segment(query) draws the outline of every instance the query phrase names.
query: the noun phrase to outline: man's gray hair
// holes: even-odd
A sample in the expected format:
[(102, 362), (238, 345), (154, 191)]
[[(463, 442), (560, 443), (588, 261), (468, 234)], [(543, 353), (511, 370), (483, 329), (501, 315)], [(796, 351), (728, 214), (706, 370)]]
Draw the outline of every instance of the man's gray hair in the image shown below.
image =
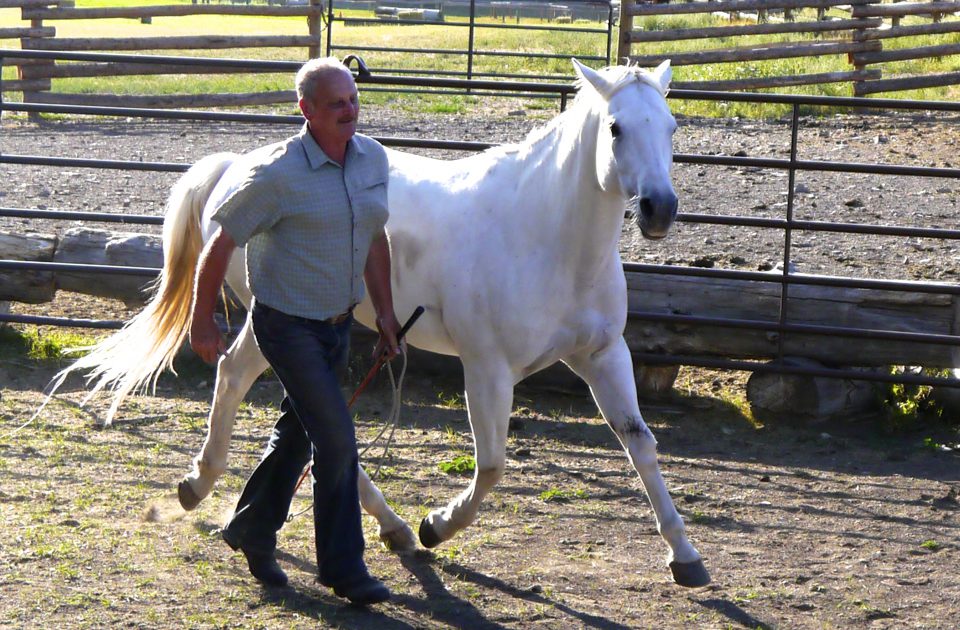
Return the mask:
[(339, 71), (350, 73), (349, 69), (338, 59), (332, 57), (316, 58), (308, 61), (298, 70), (295, 80), (298, 99), (305, 99), (310, 100), (315, 96), (319, 82), (332, 72)]

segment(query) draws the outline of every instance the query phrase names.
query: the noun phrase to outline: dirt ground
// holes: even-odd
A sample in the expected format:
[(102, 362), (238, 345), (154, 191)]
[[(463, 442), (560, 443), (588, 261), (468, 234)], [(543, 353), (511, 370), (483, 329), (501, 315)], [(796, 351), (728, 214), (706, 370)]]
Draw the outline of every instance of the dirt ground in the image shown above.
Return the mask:
[[(72, 381), (38, 421), (11, 435), (42, 402), (42, 389), (59, 366), (25, 357), (16, 340), (0, 345), (0, 627), (382, 628), (959, 628), (960, 584), (956, 569), (960, 535), (960, 470), (957, 455), (929, 444), (958, 441), (954, 428), (885, 434), (880, 417), (867, 416), (817, 424), (751, 417), (742, 399), (742, 375), (684, 369), (673, 395), (642, 401), (645, 417), (659, 441), (663, 475), (715, 582), (704, 589), (686, 590), (671, 584), (647, 499), (618, 444), (583, 389), (519, 387), (516, 394), (506, 477), (482, 509), (477, 523), (434, 551), (400, 558), (378, 547), (373, 520), (366, 519), (369, 565), (397, 594), (392, 603), (367, 611), (347, 607), (315, 582), (310, 516), (298, 516), (283, 530), (279, 559), (292, 578), (287, 589), (261, 589), (216, 535), (262, 449), (280, 397), (280, 386), (268, 377), (257, 383), (239, 413), (229, 471), (196, 512), (180, 512), (172, 492), (202, 442), (214, 375), (187, 359), (178, 378), (163, 378), (156, 396), (130, 400), (112, 427), (101, 427), (106, 400), (80, 408), (82, 382)], [(406, 410), (378, 484), (411, 526), (465, 487), (469, 478), (442, 473), (437, 465), (473, 450), (458, 376), (412, 372), (405, 389)], [(215, 150), (244, 150), (282, 138), (295, 129), (244, 125), (58, 120), (41, 124), (5, 119), (0, 124), (0, 152), (190, 162)], [(960, 187), (958, 180), (803, 174), (796, 212), (799, 218), (956, 228)], [(849, 117), (803, 120), (801, 158), (959, 167), (960, 121), (944, 116)], [(175, 175), (1, 165), (0, 206), (156, 214)], [(799, 270), (859, 276), (957, 281), (957, 242), (819, 235), (794, 241)], [(747, 269), (767, 269), (781, 259), (782, 236), (775, 231), (679, 224), (673, 237), (654, 244), (640, 241), (635, 227), (625, 225), (621, 248), (626, 260)], [(679, 165), (675, 177), (683, 211), (782, 217), (787, 178), (766, 171)], [(364, 112), (371, 135), (510, 141), (541, 121), (543, 112), (514, 110), (480, 116), (417, 117), (387, 110)], [(782, 122), (681, 120), (676, 152), (785, 157), (790, 128)], [(121, 304), (63, 294), (51, 305), (12, 305), (12, 311), (124, 318), (132, 312)], [(389, 398), (382, 380), (356, 407), (360, 437), (367, 440), (379, 431)], [(68, 225), (3, 219), (0, 229), (62, 232)], [(302, 489), (293, 510), (307, 508), (309, 495)]]
[[(712, 384), (705, 371), (684, 372), (673, 396), (641, 403), (659, 443), (664, 477), (715, 582), (704, 589), (686, 590), (671, 583), (664, 562), (665, 550), (641, 485), (585, 392), (520, 387), (515, 398), (506, 477), (484, 505), (477, 523), (435, 550), (401, 558), (378, 546), (373, 519), (365, 517), (369, 565), (397, 594), (393, 602), (367, 611), (348, 607), (315, 582), (310, 515), (295, 517), (281, 533), (279, 560), (292, 579), (287, 589), (262, 589), (217, 535), (265, 441), (282, 391), (277, 381), (262, 378), (240, 410), (229, 470), (196, 512), (183, 513), (173, 491), (202, 442), (212, 380), (209, 368), (187, 361), (179, 378), (163, 378), (157, 396), (130, 400), (115, 425), (101, 427), (106, 401), (78, 407), (84, 391), (73, 381), (35, 423), (9, 436), (42, 402), (41, 389), (58, 366), (11, 353), (7, 345), (0, 368), (4, 384), (0, 406), (0, 586), (0, 626), (15, 628), (229, 628), (738, 628), (956, 628), (960, 622), (960, 582), (956, 570), (960, 528), (958, 457), (923, 446), (924, 433), (885, 435), (871, 417), (813, 426), (782, 421), (759, 426)], [(365, 462), (369, 470), (383, 464), (378, 482), (396, 510), (414, 527), (429, 509), (446, 504), (469, 479), (441, 472), (439, 464), (473, 451), (458, 378), (412, 372), (405, 386), (405, 411), (387, 460), (375, 448)], [(366, 442), (379, 431), (389, 400), (384, 377), (355, 406), (360, 438)], [(308, 507), (309, 493), (301, 489), (292, 511)], [(353, 370), (353, 385), (364, 370)]]

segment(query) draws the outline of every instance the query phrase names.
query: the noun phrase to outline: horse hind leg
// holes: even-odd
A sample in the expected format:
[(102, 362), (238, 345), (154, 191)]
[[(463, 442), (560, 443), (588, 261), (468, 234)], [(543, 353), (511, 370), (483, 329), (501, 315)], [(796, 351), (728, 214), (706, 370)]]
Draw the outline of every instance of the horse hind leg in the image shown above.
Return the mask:
[(193, 469), (178, 485), (178, 496), (181, 506), (187, 510), (192, 510), (208, 495), (217, 479), (226, 470), (229, 446), (232, 435), (235, 417), (240, 403), (256, 379), (268, 366), (255, 342), (251, 320), (249, 315), (238, 338), (218, 363), (214, 396), (208, 419), (208, 432), (201, 450), (193, 462)]
[(378, 521), (380, 539), (387, 549), (402, 554), (413, 552), (416, 548), (416, 538), (407, 523), (396, 514), (388, 505), (382, 493), (366, 473), (362, 466), (359, 467), (358, 486), (361, 507)]
[(617, 342), (599, 352), (589, 353), (570, 358), (565, 362), (589, 385), (601, 413), (622, 444), (628, 457), (639, 475), (654, 511), (658, 530), (670, 548), (668, 563), (675, 582), (686, 587), (706, 586), (711, 580), (698, 552), (686, 537), (685, 526), (672, 501), (663, 479), (657, 462), (656, 441), (643, 419), (639, 410), (630, 352), (622, 336)]
[(449, 539), (476, 519), (482, 500), (503, 476), (505, 469), (505, 453), (509, 419), (513, 397), (513, 382), (507, 369), (499, 366), (479, 366), (464, 362), (464, 371), (468, 414), (474, 437), (476, 466), (473, 480), (467, 488), (444, 508), (432, 511), (420, 524), (419, 539), (425, 547), (432, 548)]

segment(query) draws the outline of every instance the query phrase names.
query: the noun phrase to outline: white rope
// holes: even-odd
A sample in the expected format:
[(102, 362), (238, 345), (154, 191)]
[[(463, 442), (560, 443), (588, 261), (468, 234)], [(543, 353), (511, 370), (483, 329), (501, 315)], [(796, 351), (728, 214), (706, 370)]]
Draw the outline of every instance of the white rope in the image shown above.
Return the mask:
[[(386, 363), (392, 391), (392, 402), (391, 409), (381, 429), (358, 454), (358, 458), (362, 458), (377, 442), (389, 427), (390, 431), (385, 442), (382, 454), (373, 473), (369, 476), (373, 479), (378, 475), (384, 461), (388, 455), (400, 417), (400, 413), (402, 406), (402, 386), (407, 367), (407, 356), (405, 347), (401, 346), (402, 360), (402, 365), (399, 378), (395, 379), (391, 361)], [(313, 503), (299, 512), (288, 514), (286, 521), (288, 522), (312, 509)]]
[(407, 355), (405, 349), (401, 349), (403, 359), (399, 378), (395, 380), (392, 364), (388, 362), (387, 366), (392, 392), (392, 401), (391, 408), (383, 427), (380, 431), (359, 454), (360, 458), (364, 457), (369, 449), (373, 447), (389, 426), (390, 430), (377, 466), (371, 475), (371, 479), (378, 475), (384, 461), (388, 455), (399, 420), (402, 403), (402, 386), (407, 366)]

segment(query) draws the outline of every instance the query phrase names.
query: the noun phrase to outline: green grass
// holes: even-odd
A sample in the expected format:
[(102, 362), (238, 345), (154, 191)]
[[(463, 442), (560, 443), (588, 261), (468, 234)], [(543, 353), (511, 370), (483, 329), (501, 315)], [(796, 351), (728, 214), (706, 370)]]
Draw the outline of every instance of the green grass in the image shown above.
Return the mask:
[(584, 489), (566, 490), (558, 488), (550, 488), (538, 494), (538, 498), (542, 501), (547, 502), (565, 503), (575, 500), (582, 500), (588, 498), (588, 494)]
[[(501, 21), (481, 14), (475, 34), (475, 48), (480, 51), (522, 51), (564, 55), (557, 59), (476, 56), (473, 68), (476, 73), (559, 75), (572, 77), (568, 56), (593, 56), (606, 54), (606, 34), (559, 31), (528, 31), (481, 28)], [(188, 16), (153, 18), (151, 25), (128, 19), (63, 20), (47, 22), (56, 27), (58, 37), (149, 37), (210, 34), (252, 35), (306, 35), (306, 19), (301, 17)], [(232, 93), (290, 90), (293, 82), (288, 73), (268, 74), (161, 76), (105, 78), (53, 79), (54, 92), (123, 94)], [(333, 43), (342, 46), (466, 50), (470, 29), (447, 25), (348, 24), (333, 22)], [(826, 55), (812, 58), (783, 59), (748, 63), (724, 63), (674, 67), (674, 81), (724, 80), (852, 70), (845, 55)], [(816, 41), (816, 36), (788, 34), (635, 44), (634, 54), (668, 56), (672, 54), (785, 41)], [(465, 54), (366, 52), (361, 53), (370, 68), (465, 72)], [(485, 99), (460, 96), (400, 95), (366, 90), (364, 101), (434, 114), (463, 114)], [(673, 101), (672, 108), (685, 115), (779, 117), (788, 112), (784, 107), (736, 103)], [(212, 50), (153, 50), (146, 53), (263, 59), (304, 60), (308, 54), (306, 49), (261, 48)], [(887, 63), (882, 66), (884, 77), (955, 72), (960, 68), (960, 54), (946, 57)], [(638, 17), (634, 28), (657, 30), (737, 24), (711, 15)], [(884, 40), (884, 50), (960, 42), (960, 33)], [(901, 98), (950, 101), (960, 98), (960, 85), (894, 93)], [(852, 93), (848, 82), (778, 89), (792, 93), (846, 96)], [(151, 5), (157, 0), (78, 0), (77, 7)], [(0, 26), (23, 26), (18, 9), (0, 9)], [(371, 18), (370, 11), (336, 9), (339, 16)], [(523, 24), (559, 26), (536, 19), (524, 19)], [(797, 20), (812, 20), (812, 10), (799, 11)], [(3, 79), (14, 79), (15, 67), (4, 67)], [(904, 18), (903, 25), (927, 23), (923, 18)], [(466, 23), (466, 17), (448, 16), (447, 23)], [(3, 40), (0, 46), (19, 47), (17, 40)], [(575, 24), (571, 27), (601, 27), (600, 23)], [(848, 17), (843, 12), (829, 11), (831, 17)], [(165, 0), (169, 3), (187, 4), (190, 0)], [(323, 32), (323, 46), (326, 50), (328, 31)], [(960, 20), (959, 15), (943, 19)]]
[(439, 470), (447, 474), (468, 475), (473, 473), (476, 468), (476, 463), (475, 458), (471, 455), (464, 454), (456, 456), (452, 459), (443, 461), (438, 464)]
[(74, 358), (81, 355), (75, 349), (87, 347), (96, 342), (93, 338), (61, 329), (48, 329), (42, 330), (33, 326), (29, 326), (22, 329), (4, 326), (0, 326), (0, 350), (3, 354), (24, 356), (38, 360), (58, 360), (69, 357)]

